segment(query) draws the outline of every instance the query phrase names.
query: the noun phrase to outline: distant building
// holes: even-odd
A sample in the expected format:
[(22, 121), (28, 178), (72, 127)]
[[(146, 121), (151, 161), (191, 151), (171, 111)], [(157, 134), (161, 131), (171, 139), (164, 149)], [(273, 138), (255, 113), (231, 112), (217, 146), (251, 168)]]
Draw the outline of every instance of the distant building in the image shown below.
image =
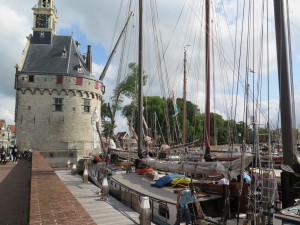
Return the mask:
[[(61, 166), (66, 164), (67, 160), (75, 162), (80, 158), (87, 156), (99, 151), (100, 145), (99, 139), (95, 143), (95, 119), (93, 115), (100, 115), (101, 101), (104, 87), (97, 78), (92, 76), (92, 60), (91, 47), (88, 45), (87, 54), (83, 55), (79, 49), (79, 42), (74, 40), (72, 36), (60, 36), (56, 34), (57, 11), (52, 0), (38, 0), (38, 3), (32, 8), (34, 16), (33, 23), (33, 33), (27, 37), (27, 43), (20, 60), (16, 67), (15, 85), (16, 93), (16, 107), (15, 111), (16, 137), (16, 141), (22, 151), (29, 148), (40, 151), (43, 156), (47, 159), (52, 166)], [(93, 113), (96, 109), (98, 113)]]
[(14, 135), (15, 137), (15, 125), (7, 125), (6, 121), (2, 119), (0, 119), (0, 144), (1, 148), (3, 146), (7, 149), (13, 146), (15, 142)]
[(125, 147), (127, 140), (129, 140), (130, 139), (131, 141), (131, 138), (128, 132), (118, 132), (115, 136), (114, 138), (117, 143), (115, 143), (123, 148), (126, 148), (126, 145)]

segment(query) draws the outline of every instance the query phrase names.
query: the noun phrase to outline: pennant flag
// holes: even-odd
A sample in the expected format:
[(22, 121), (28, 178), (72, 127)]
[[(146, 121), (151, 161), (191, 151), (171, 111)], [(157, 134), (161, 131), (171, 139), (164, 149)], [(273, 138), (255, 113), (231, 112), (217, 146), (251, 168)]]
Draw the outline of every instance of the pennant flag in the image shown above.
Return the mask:
[(178, 114), (178, 110), (176, 102), (176, 99), (175, 94), (173, 89), (172, 91), (172, 98), (174, 110), (174, 115), (172, 116), (176, 116)]

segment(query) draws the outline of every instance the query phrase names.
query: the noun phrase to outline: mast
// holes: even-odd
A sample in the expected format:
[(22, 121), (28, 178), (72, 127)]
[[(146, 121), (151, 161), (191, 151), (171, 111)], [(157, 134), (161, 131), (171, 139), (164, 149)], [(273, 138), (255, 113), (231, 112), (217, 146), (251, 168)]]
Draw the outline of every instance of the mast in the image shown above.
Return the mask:
[(143, 23), (143, 0), (139, 0), (139, 42), (138, 63), (138, 112), (138, 157), (142, 159), (142, 147), (143, 135), (142, 137), (143, 131), (143, 73)]
[(182, 127), (182, 141), (184, 145), (186, 141), (186, 48), (184, 48), (184, 71), (183, 88), (183, 110)]
[[(296, 147), (295, 143), (295, 139), (293, 131), (293, 120), (291, 106), (291, 94), (289, 77), (288, 60), (287, 50), (286, 43), (285, 22), (284, 15), (284, 4), (282, 0), (274, 0), (274, 9), (275, 27), (276, 35), (277, 55), (278, 71), (280, 102), (281, 123), (282, 133), (282, 142), (283, 160), (283, 164), (291, 167), (294, 171), (299, 172), (299, 163), (298, 165), (294, 153)], [(281, 174), (283, 208), (295, 205), (294, 204), (294, 187), (300, 180), (300, 178), (295, 176), (295, 174), (288, 171), (283, 170)]]
[(205, 63), (206, 81), (206, 99), (205, 118), (205, 139), (206, 155), (211, 153), (209, 152), (210, 148), (210, 0), (206, 0), (206, 27), (205, 25), (206, 31), (206, 40), (205, 38), (206, 46), (206, 58)]
[(285, 23), (283, 9), (284, 5), (282, 0), (274, 0), (274, 12), (275, 22), (276, 38), (277, 52), (278, 74), (279, 83), (280, 101), (281, 122), (282, 130), (282, 135), (283, 157), (283, 163), (287, 165), (292, 166), (292, 162), (295, 162), (293, 155), (295, 144), (292, 122), (291, 101), (291, 94), (289, 77), (288, 60), (286, 42)]

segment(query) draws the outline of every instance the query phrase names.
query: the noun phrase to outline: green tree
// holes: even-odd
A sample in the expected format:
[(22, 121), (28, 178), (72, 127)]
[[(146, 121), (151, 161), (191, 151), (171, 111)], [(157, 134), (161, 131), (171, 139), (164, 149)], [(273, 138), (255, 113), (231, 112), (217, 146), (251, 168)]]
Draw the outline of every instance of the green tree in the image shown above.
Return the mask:
[(101, 120), (102, 128), (102, 132), (105, 137), (108, 137), (110, 132), (111, 122), (111, 115), (109, 111), (109, 108), (108, 103), (106, 103), (103, 99), (101, 106)]
[[(116, 127), (115, 122), (115, 118), (117, 111), (122, 110), (122, 104), (124, 100), (124, 97), (134, 99), (134, 102), (136, 102), (136, 92), (138, 88), (137, 82), (138, 80), (138, 65), (135, 63), (130, 63), (128, 66), (130, 70), (129, 74), (126, 77), (123, 81), (119, 83), (113, 91), (113, 95), (111, 99), (112, 104), (107, 103), (107, 109), (109, 116), (110, 120), (109, 137), (112, 137), (113, 135), (114, 128)], [(145, 85), (147, 81), (148, 76), (143, 73), (143, 85)]]

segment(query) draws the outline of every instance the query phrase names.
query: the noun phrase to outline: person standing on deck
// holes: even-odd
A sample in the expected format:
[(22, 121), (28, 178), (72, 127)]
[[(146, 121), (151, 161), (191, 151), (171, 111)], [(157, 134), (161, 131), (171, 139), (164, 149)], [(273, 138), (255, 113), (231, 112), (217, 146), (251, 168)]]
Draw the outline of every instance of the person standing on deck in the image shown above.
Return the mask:
[(180, 225), (181, 220), (184, 214), (186, 221), (186, 225), (191, 224), (191, 217), (189, 209), (187, 204), (191, 202), (195, 202), (197, 201), (197, 197), (196, 195), (201, 192), (200, 191), (199, 187), (196, 187), (192, 188), (192, 187), (189, 189), (185, 189), (178, 193), (177, 198), (177, 205), (176, 203), (177, 211), (177, 218), (175, 224), (176, 225)]
[(205, 160), (203, 154), (200, 154), (200, 162), (205, 162)]
[(229, 185), (229, 179), (227, 178), (222, 174), (222, 177), (218, 182), (219, 185), (224, 185), (222, 184), (226, 185)]

